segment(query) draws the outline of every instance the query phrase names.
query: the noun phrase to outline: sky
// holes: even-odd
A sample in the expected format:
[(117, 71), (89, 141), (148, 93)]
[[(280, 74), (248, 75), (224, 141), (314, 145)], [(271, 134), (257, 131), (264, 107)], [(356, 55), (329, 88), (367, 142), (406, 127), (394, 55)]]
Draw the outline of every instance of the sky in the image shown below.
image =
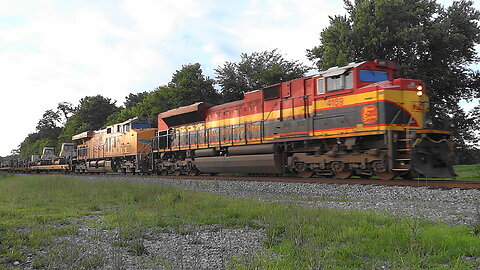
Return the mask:
[[(173, 73), (185, 64), (200, 62), (205, 75), (214, 78), (214, 69), (227, 61), (237, 62), (241, 54), (277, 49), (289, 60), (298, 60), (309, 66), (314, 66), (305, 56), (305, 51), (319, 44), (319, 34), (328, 24), (328, 16), (345, 14), (342, 0), (247, 0), (243, 1), (223, 0), (68, 0), (0, 0), (0, 115), (2, 124), (0, 130), (0, 156), (5, 156), (18, 146), (29, 133), (35, 132), (36, 124), (46, 110), (55, 108), (59, 102), (72, 102), (75, 106), (82, 97), (100, 94), (117, 101), (117, 105), (122, 105), (127, 94), (152, 90), (169, 82)], [(443, 4), (450, 5), (452, 0), (442, 0)], [(476, 8), (480, 9), (480, 1), (475, 1)], [(475, 103), (464, 105), (470, 109)]]

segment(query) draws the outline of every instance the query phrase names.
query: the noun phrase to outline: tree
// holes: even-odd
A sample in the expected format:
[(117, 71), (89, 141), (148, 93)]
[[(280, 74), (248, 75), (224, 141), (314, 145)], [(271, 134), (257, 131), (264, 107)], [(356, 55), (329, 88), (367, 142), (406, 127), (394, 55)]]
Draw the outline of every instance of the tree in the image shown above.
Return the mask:
[(47, 110), (37, 124), (36, 129), (40, 138), (48, 138), (54, 140), (56, 140), (62, 129), (59, 125), (61, 120), (61, 116), (60, 116), (58, 111), (51, 110)]
[(60, 113), (61, 111), (63, 118), (64, 116), (64, 121), (68, 120), (68, 119), (73, 113), (74, 109), (72, 104), (68, 102), (59, 102), (57, 106), (57, 112)]
[(474, 131), (474, 113), (465, 113), (459, 105), (459, 101), (463, 99), (470, 100), (480, 94), (480, 72), (471, 70), (470, 65), (478, 63), (479, 59), (474, 47), (480, 42), (480, 30), (479, 26), (480, 12), (473, 8), (473, 2), (464, 0), (455, 2), (447, 9), (432, 0), (359, 0), (352, 1), (344, 0), (348, 15), (331, 17), (329, 26), (320, 33), (321, 44), (307, 51), (307, 57), (316, 62), (319, 69), (324, 70), (332, 66), (340, 66), (350, 62), (357, 62), (379, 58), (392, 60), (400, 65), (402, 77), (416, 78), (426, 82), (431, 102), (431, 114), (436, 128), (451, 129), (454, 138), (461, 147), (478, 142), (479, 138)]
[(297, 61), (293, 61), (285, 60), (283, 56), (279, 53), (277, 49), (270, 51), (257, 52), (250, 54), (242, 53), (240, 62), (236, 63), (231, 62), (227, 62), (222, 66), (218, 67), (215, 71), (217, 76), (216, 80), (222, 89), (221, 93), (225, 102), (243, 99), (243, 93), (259, 89), (265, 86), (305, 76), (305, 74), (310, 68)]
[[(19, 146), (18, 149), (11, 150), (23, 157), (28, 157), (31, 155), (40, 155), (44, 147), (53, 147), (62, 145), (58, 140), (59, 135), (63, 132), (63, 125), (72, 113), (73, 111), (71, 103), (65, 102), (59, 102), (56, 109), (50, 109), (45, 111), (36, 126), (36, 132), (29, 134)], [(56, 151), (60, 151), (58, 147)]]
[(20, 145), (19, 147), (20, 157), (25, 157), (23, 158), (29, 157), (32, 155), (40, 155), (42, 152), (44, 147), (52, 147), (56, 145), (57, 141), (56, 139), (46, 138), (42, 138), (38, 136), (38, 133), (30, 133)]
[(204, 102), (212, 104), (219, 104), (221, 100), (221, 96), (217, 92), (214, 87), (214, 80), (208, 77), (203, 75), (200, 63), (182, 65), (182, 69), (178, 70), (173, 74), (171, 82), (168, 84), (168, 88), (165, 92), (168, 98), (167, 100), (170, 108), (174, 108), (192, 104), (196, 102)]
[(106, 122), (108, 117), (112, 114), (117, 112), (118, 108), (112, 100), (99, 95), (95, 96), (88, 96), (81, 99), (79, 105), (75, 108), (71, 117), (69, 117), (62, 132), (59, 137), (59, 142), (70, 142), (72, 136), (79, 133), (90, 130), (96, 130), (101, 128)]
[(137, 104), (143, 101), (146, 95), (148, 95), (148, 92), (146, 91), (144, 92), (143, 92), (135, 94), (131, 93), (127, 96), (125, 97), (126, 101), (124, 103), (125, 108), (128, 109), (133, 107)]
[(173, 75), (171, 81), (165, 86), (160, 86), (150, 92), (145, 92), (137, 94), (131, 94), (127, 97), (127, 101), (124, 108), (118, 112), (110, 115), (106, 124), (109, 125), (124, 121), (134, 117), (151, 117), (156, 118), (159, 113), (175, 108), (192, 104), (200, 101), (212, 104), (217, 104), (221, 101), (221, 97), (214, 87), (214, 80), (208, 77), (203, 75), (200, 63), (193, 64), (183, 65), (181, 69), (176, 71)]

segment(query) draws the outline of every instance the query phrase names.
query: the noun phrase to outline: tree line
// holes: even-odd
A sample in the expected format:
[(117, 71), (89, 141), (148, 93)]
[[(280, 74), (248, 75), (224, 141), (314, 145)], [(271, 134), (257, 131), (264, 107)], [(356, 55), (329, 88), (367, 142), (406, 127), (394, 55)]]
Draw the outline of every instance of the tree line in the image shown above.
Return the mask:
[[(321, 31), (319, 45), (306, 50), (307, 57), (316, 64), (319, 71), (334, 66), (341, 66), (353, 62), (372, 60), (377, 58), (391, 60), (400, 65), (402, 77), (420, 79), (426, 83), (431, 101), (430, 107), (435, 128), (450, 130), (457, 145), (457, 163), (480, 163), (479, 136), (480, 124), (480, 104), (469, 112), (465, 112), (458, 103), (462, 100), (472, 101), (480, 98), (480, 72), (473, 70), (471, 66), (480, 62), (475, 46), (480, 45), (480, 12), (473, 7), (473, 2), (464, 0), (454, 2), (451, 6), (445, 7), (432, 0), (343, 0), (347, 15), (330, 17), (330, 24)], [(37, 124), (35, 132), (29, 134), (14, 152), (22, 157), (40, 153), (44, 146), (56, 146), (58, 150), (61, 143), (70, 141), (73, 135), (89, 130), (94, 130), (138, 116), (155, 117), (160, 112), (201, 101), (214, 105), (241, 99), (244, 93), (272, 84), (305, 76), (311, 68), (295, 60), (288, 60), (277, 50), (241, 54), (239, 62), (226, 62), (215, 69), (215, 79), (205, 76), (199, 63), (184, 65), (172, 75), (171, 81), (150, 91), (129, 94), (121, 107), (111, 99), (100, 95), (83, 97), (76, 106), (66, 102), (59, 103), (57, 108), (47, 110)]]

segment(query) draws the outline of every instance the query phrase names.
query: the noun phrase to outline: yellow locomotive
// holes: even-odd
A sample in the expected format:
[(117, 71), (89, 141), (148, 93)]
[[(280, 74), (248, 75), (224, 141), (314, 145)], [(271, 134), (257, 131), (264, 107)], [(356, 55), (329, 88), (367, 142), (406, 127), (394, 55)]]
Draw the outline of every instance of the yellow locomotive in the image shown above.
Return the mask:
[(115, 172), (121, 172), (125, 173), (130, 172), (134, 173), (148, 170), (148, 163), (146, 165), (144, 156), (151, 152), (149, 144), (142, 143), (142, 139), (150, 139), (154, 137), (156, 132), (155, 123), (152, 119), (136, 117), (127, 121), (113, 125), (101, 130), (84, 132), (71, 137), (76, 146), (76, 157), (75, 161), (72, 165), (72, 170), (79, 173), (92, 172), (98, 173)]

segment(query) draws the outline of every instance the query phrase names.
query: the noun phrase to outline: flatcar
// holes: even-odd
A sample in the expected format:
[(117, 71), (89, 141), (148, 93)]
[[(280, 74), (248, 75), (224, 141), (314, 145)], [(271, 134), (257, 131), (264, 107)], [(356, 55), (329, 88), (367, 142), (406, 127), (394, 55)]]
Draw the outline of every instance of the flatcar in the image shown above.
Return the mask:
[(58, 156), (55, 155), (55, 149), (52, 147), (47, 147), (43, 148), (42, 155), (33, 155), (29, 158), (20, 158), (15, 160), (11, 160), (4, 162), (0, 163), (0, 171), (8, 172), (31, 173), (41, 173), (58, 172), (67, 173), (71, 172), (71, 166), (74, 155), (74, 143), (63, 143), (60, 152)]

